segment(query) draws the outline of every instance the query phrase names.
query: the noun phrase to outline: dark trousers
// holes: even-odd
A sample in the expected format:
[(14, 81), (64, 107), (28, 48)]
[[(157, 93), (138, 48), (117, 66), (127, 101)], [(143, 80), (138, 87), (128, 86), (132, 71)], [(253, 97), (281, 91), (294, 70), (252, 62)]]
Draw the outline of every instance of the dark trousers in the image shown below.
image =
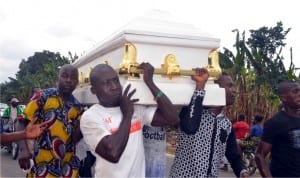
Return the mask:
[(81, 165), (79, 171), (79, 176), (82, 177), (92, 177), (91, 169), (95, 162), (95, 160), (96, 158), (92, 155), (90, 151), (85, 152), (87, 153), (86, 159), (85, 157), (81, 162)]

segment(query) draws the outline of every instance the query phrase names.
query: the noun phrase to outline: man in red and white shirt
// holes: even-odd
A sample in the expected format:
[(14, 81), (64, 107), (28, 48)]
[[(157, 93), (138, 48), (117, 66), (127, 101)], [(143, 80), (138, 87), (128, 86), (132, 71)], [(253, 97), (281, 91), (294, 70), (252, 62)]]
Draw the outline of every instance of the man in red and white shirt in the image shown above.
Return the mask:
[(95, 177), (145, 177), (145, 160), (142, 131), (143, 125), (161, 126), (168, 125), (176, 125), (179, 120), (178, 116), (174, 107), (166, 95), (162, 93), (153, 81), (153, 74), (154, 68), (148, 63), (143, 63), (138, 67), (143, 70), (143, 78), (146, 85), (149, 88), (157, 102), (157, 106), (145, 107), (147, 106), (138, 106), (133, 104), (139, 99), (132, 99), (135, 89), (130, 92), (130, 85), (125, 88), (123, 95), (121, 85), (117, 74), (113, 68), (105, 64), (100, 64), (94, 67), (90, 74), (91, 88), (92, 93), (96, 95), (100, 104), (95, 104), (85, 111), (81, 118), (80, 125), (84, 139), (92, 153), (96, 156)]

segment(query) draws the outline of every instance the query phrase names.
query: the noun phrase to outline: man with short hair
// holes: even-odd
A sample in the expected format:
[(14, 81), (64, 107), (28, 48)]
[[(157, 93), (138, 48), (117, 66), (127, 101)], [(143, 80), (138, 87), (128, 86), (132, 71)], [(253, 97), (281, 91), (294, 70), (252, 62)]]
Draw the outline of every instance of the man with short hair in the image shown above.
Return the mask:
[[(175, 153), (175, 159), (170, 171), (170, 177), (218, 177), (219, 173), (219, 166), (224, 156), (228, 159), (234, 172), (237, 177), (248, 177), (248, 174), (237, 148), (237, 144), (231, 122), (228, 118), (226, 118), (223, 112), (224, 106), (214, 107), (204, 107), (202, 104), (205, 93), (204, 87), (208, 78), (208, 72), (206, 68), (196, 69), (197, 75), (192, 76), (192, 78), (196, 83), (196, 88), (188, 106), (183, 108), (180, 115), (179, 143)], [(235, 91), (232, 79), (229, 75), (223, 73), (217, 81), (221, 88), (225, 88), (226, 98), (226, 106), (230, 106), (234, 103), (236, 91)]]
[(30, 101), (24, 110), (25, 118), (20, 124), (21, 131), (27, 124), (27, 123), (37, 116), (38, 122), (42, 123), (47, 122), (48, 130), (35, 140), (33, 156), (31, 155), (26, 144), (22, 141), (20, 145), (21, 150), (19, 158), (19, 163), (21, 168), (26, 170), (30, 168), (30, 159), (33, 159), (34, 165), (30, 170), (26, 177), (78, 177), (78, 170), (80, 165), (80, 161), (75, 154), (75, 144), (82, 137), (80, 132), (79, 123), (79, 117), (83, 110), (80, 103), (75, 98), (72, 94), (78, 82), (78, 70), (70, 64), (65, 64), (60, 68), (57, 83), (57, 88), (49, 88), (42, 91), (40, 96)]
[(139, 99), (131, 99), (136, 89), (130, 90), (130, 85), (127, 86), (122, 95), (122, 87), (120, 83), (118, 75), (111, 66), (104, 64), (100, 64), (94, 67), (90, 74), (91, 88), (91, 92), (97, 96), (99, 103), (92, 105), (82, 116), (80, 126), (84, 139), (91, 151), (96, 157), (95, 173), (94, 177), (140, 177), (145, 177), (145, 156), (143, 144), (143, 135), (142, 131), (143, 125), (163, 126), (164, 125), (176, 125), (179, 119), (175, 109), (168, 97), (159, 89), (153, 81), (153, 73), (154, 69), (152, 65), (148, 63), (142, 63), (138, 67), (143, 70), (143, 78), (146, 85), (153, 95), (157, 103), (157, 107), (151, 106), (133, 105)]
[[(255, 159), (261, 175), (263, 177), (300, 177), (300, 117), (298, 112), (300, 107), (300, 85), (298, 82), (290, 81), (284, 81), (279, 84), (279, 88), (278, 93), (284, 109), (281, 110), (265, 123), (262, 137), (260, 143), (256, 152)], [(266, 162), (265, 158), (272, 150), (272, 152), (270, 157), (271, 161), (270, 165)]]

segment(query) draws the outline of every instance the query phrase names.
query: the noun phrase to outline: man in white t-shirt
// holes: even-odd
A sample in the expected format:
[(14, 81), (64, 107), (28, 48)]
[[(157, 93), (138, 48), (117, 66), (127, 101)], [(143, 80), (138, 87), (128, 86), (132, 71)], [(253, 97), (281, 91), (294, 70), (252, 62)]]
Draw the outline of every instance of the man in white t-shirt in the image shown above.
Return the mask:
[(139, 99), (131, 99), (136, 90), (129, 91), (131, 86), (129, 84), (122, 95), (122, 87), (117, 74), (113, 68), (105, 64), (100, 64), (94, 67), (90, 74), (91, 92), (97, 96), (99, 103), (92, 106), (81, 116), (80, 127), (85, 141), (96, 158), (95, 177), (145, 177), (145, 155), (144, 151), (142, 129), (144, 125), (162, 126), (167, 125), (176, 125), (179, 120), (178, 116), (174, 107), (166, 95), (163, 94), (153, 81), (153, 74), (154, 68), (148, 63), (143, 63), (138, 67), (143, 70), (143, 78), (145, 83), (152, 93), (157, 103), (157, 107), (149, 107), (133, 104)]

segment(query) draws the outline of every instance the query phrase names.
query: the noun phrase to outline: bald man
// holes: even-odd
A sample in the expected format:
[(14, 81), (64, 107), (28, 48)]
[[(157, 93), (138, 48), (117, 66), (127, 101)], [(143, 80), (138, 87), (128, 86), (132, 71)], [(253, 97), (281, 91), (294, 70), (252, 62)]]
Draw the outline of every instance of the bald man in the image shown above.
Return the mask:
[[(300, 107), (300, 86), (298, 82), (290, 81), (284, 81), (279, 84), (279, 92), (278, 94), (282, 103), (282, 109), (270, 119), (265, 123), (262, 138), (256, 153), (256, 162), (259, 169), (262, 177), (300, 177), (300, 117), (298, 112)], [(270, 167), (265, 158), (271, 151), (272, 149), (271, 158), (270, 156), (271, 162)]]
[(91, 87), (92, 94), (95, 94), (99, 101), (99, 103), (92, 105), (82, 116), (80, 126), (85, 141), (96, 158), (95, 174), (94, 177), (140, 177), (145, 177), (145, 156), (143, 144), (143, 135), (142, 131), (143, 125), (161, 126), (168, 125), (176, 125), (179, 120), (178, 116), (174, 107), (167, 96), (163, 94), (153, 81), (153, 66), (148, 63), (143, 63), (138, 67), (143, 70), (143, 78), (146, 85), (152, 93), (157, 102), (157, 106), (148, 106), (134, 105), (139, 100), (132, 97), (136, 89), (130, 90), (130, 85), (126, 87), (122, 94), (122, 87), (120, 83), (118, 75), (113, 68), (105, 64), (100, 64), (94, 67), (90, 75)]

